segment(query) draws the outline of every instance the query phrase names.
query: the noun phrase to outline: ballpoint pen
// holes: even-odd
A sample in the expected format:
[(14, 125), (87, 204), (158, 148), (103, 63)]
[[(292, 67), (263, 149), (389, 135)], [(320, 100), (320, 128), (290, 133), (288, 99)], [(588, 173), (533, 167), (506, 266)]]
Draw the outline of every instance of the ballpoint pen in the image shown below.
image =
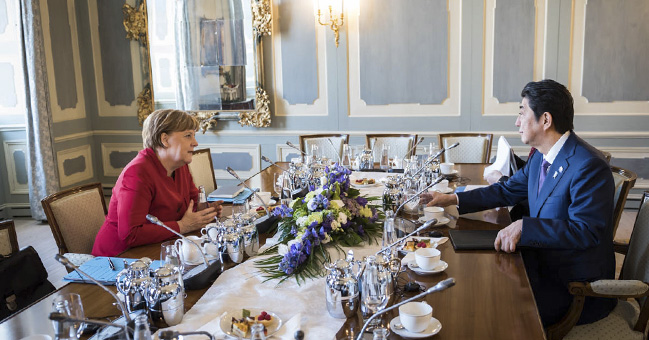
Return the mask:
[(114, 271), (116, 270), (115, 266), (111, 259), (109, 258), (111, 257), (106, 258), (108, 259), (108, 263), (111, 270)]

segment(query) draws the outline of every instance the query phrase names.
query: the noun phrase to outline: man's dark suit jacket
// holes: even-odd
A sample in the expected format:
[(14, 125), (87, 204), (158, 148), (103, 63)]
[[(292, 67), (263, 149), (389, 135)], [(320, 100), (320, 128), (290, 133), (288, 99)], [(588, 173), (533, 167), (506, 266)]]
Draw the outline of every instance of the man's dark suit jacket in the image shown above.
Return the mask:
[[(543, 154), (536, 151), (525, 167), (503, 183), (497, 183), (485, 188), (458, 193), (459, 213), (465, 213), (503, 206), (511, 206), (525, 199), (529, 199), (530, 217), (524, 217), (521, 238), (519, 245), (544, 326), (548, 326), (557, 322), (564, 316), (572, 300), (566, 285), (574, 281), (592, 281), (600, 279), (614, 279), (615, 261), (612, 241), (614, 197), (614, 181), (608, 163), (600, 152), (572, 132), (550, 167), (545, 181), (537, 197), (539, 177)], [(616, 299), (588, 299), (578, 323), (589, 323), (605, 317), (615, 307)]]

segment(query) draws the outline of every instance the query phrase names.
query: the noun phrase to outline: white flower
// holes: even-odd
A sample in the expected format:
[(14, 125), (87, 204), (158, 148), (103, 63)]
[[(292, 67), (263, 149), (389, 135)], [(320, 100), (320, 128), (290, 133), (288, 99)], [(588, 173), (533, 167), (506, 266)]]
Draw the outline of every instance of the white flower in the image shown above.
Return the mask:
[(296, 224), (303, 227), (307, 225), (308, 220), (308, 216), (301, 216), (303, 217), (299, 217), (296, 221)]
[(301, 238), (299, 239), (295, 238), (297, 239), (290, 240), (287, 244), (288, 249), (290, 250), (290, 249), (292, 245), (301, 243)]
[(335, 231), (341, 228), (341, 224), (337, 221), (335, 220), (331, 222), (331, 227), (333, 231)]
[(283, 244), (279, 244), (278, 249), (278, 254), (283, 256), (289, 252), (289, 248), (288, 246)]
[(326, 244), (333, 240), (332, 239), (327, 232), (326, 234), (325, 232), (324, 237), (325, 237), (321, 242), (324, 244)]
[(347, 223), (347, 215), (342, 212), (339, 212), (338, 218), (337, 221), (342, 225)]
[(342, 200), (331, 200), (330, 202), (329, 200), (331, 208), (339, 209), (345, 206)]

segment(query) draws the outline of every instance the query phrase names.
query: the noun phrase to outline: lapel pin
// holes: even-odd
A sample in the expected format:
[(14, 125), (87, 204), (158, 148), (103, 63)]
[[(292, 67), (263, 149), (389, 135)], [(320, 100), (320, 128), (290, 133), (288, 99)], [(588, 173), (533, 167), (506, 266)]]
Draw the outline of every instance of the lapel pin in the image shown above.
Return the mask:
[(556, 170), (555, 173), (553, 175), (553, 179), (557, 177), (558, 173)]
[(564, 167), (560, 166), (559, 171), (561, 174), (563, 172), (563, 168)]

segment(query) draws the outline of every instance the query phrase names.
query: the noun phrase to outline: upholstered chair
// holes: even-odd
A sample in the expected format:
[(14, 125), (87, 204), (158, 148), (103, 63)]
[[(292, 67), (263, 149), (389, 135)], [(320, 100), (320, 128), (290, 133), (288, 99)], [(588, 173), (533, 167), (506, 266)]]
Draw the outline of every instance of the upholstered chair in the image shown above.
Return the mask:
[(104, 222), (107, 211), (101, 183), (93, 183), (79, 186), (56, 193), (44, 198), (41, 202), (59, 250), (60, 254), (71, 260), (74, 264), (79, 265), (92, 258), (91, 253), (96, 235)]
[(300, 135), (299, 138), (300, 147), (302, 151), (308, 154), (311, 152), (312, 145), (316, 145), (318, 147), (319, 157), (326, 157), (334, 162), (338, 162), (341, 155), (342, 157), (343, 145), (349, 143), (349, 134), (316, 134), (314, 135)]
[(7, 256), (12, 254), (18, 251), (19, 249), (15, 227), (13, 220), (2, 220), (0, 223), (0, 255)]
[(488, 163), (490, 159), (491, 149), (493, 134), (475, 133), (451, 133), (447, 134), (439, 134), (439, 142), (440, 148), (445, 148), (455, 143), (459, 143), (458, 147), (449, 150), (442, 154), (441, 159), (442, 162), (460, 163)]
[(389, 157), (408, 158), (413, 155), (414, 155), (416, 150), (411, 150), (417, 139), (417, 134), (368, 134), (366, 137), (366, 146), (373, 150), (374, 161), (379, 163), (383, 145), (388, 145), (390, 148), (390, 153)]
[(210, 149), (200, 149), (193, 152), (192, 162), (188, 166), (194, 182), (197, 187), (201, 185), (204, 186), (206, 194), (209, 194), (214, 191), (217, 187), (211, 155)]
[(614, 225), (613, 236), (614, 238), (627, 200), (628, 194), (636, 182), (637, 176), (634, 172), (614, 166), (611, 166), (611, 170), (613, 175), (615, 185), (614, 212)]
[[(548, 328), (546, 333), (549, 340), (559, 339), (574, 340), (613, 339), (617, 340), (636, 339), (645, 339), (644, 335), (647, 330), (647, 321), (649, 317), (649, 305), (646, 298), (649, 294), (649, 258), (646, 254), (649, 250), (649, 190), (643, 195), (622, 268), (619, 280), (601, 280), (593, 282), (574, 282), (569, 284), (569, 291), (575, 297), (568, 313), (561, 322)], [(583, 308), (585, 296), (593, 296), (617, 298), (618, 302), (613, 311), (606, 317), (594, 323), (575, 326)]]

